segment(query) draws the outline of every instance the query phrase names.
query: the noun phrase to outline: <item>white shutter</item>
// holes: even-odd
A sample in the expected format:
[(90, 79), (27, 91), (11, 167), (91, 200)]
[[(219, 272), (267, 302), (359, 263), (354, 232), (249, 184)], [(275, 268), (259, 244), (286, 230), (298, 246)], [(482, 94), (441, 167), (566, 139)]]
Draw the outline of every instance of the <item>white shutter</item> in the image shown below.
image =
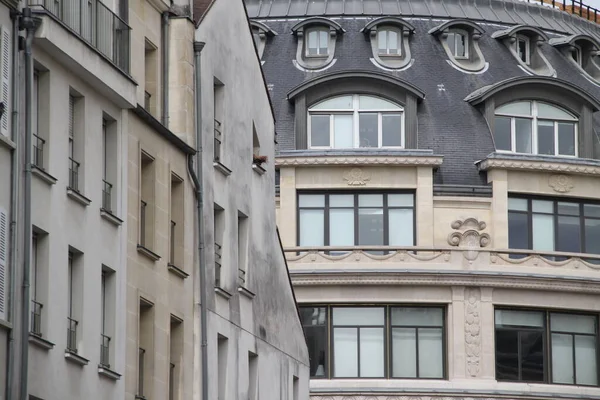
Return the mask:
[(8, 246), (8, 215), (5, 209), (0, 208), (0, 320), (6, 320), (6, 304), (7, 274)]
[(11, 57), (11, 47), (10, 32), (2, 27), (1, 32), (1, 94), (0, 102), (1, 100), (5, 106), (5, 110), (0, 121), (0, 134), (7, 136), (9, 135), (10, 104), (9, 105), (10, 97), (10, 79)]

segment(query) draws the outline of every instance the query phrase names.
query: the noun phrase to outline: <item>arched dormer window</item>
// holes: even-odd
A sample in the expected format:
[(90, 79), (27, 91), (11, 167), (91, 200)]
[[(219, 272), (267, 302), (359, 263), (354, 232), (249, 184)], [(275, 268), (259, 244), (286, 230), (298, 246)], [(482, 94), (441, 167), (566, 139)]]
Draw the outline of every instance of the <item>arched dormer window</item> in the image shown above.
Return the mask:
[(298, 39), (296, 58), (297, 65), (302, 69), (315, 70), (324, 68), (331, 65), (334, 61), (335, 48), (337, 35), (344, 32), (343, 28), (337, 23), (326, 18), (320, 17), (313, 17), (304, 20), (292, 27), (292, 32)]
[(371, 44), (373, 56), (372, 62), (376, 65), (389, 69), (401, 69), (407, 67), (411, 61), (409, 38), (414, 31), (414, 27), (406, 21), (396, 17), (381, 17), (370, 22), (360, 31), (366, 34)]
[(259, 57), (262, 58), (267, 40), (268, 37), (276, 36), (278, 34), (263, 23), (256, 21), (250, 21), (253, 37), (258, 53)]
[(549, 43), (560, 50), (563, 55), (578, 67), (585, 76), (592, 79), (595, 83), (600, 84), (600, 60), (598, 57), (600, 53), (600, 42), (596, 39), (587, 35), (573, 35), (571, 36), (551, 39)]
[(518, 25), (511, 28), (494, 32), (491, 36), (496, 39), (501, 40), (515, 58), (520, 66), (530, 74), (548, 76), (556, 76), (555, 71), (541, 51), (542, 42), (548, 42), (548, 37), (541, 29), (530, 26)]
[(437, 37), (442, 45), (448, 57), (450, 64), (466, 72), (478, 72), (484, 70), (487, 64), (479, 47), (479, 40), (484, 31), (476, 24), (470, 21), (457, 19), (449, 21), (430, 30), (429, 33)]
[(404, 110), (401, 106), (379, 97), (354, 94), (356, 95), (344, 95), (326, 99), (310, 107), (308, 111), (308, 148), (334, 148), (338, 149), (359, 148), (404, 147), (404, 127)]

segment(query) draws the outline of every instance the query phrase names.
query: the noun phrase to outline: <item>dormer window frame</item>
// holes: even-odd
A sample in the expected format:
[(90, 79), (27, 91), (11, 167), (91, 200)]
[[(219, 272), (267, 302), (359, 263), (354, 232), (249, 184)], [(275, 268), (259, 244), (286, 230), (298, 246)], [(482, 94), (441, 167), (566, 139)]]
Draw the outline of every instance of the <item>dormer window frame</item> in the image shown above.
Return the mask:
[(538, 27), (526, 25), (516, 25), (508, 28), (496, 31), (491, 34), (492, 38), (499, 40), (505, 45), (517, 62), (520, 68), (532, 75), (543, 76), (556, 77), (556, 71), (544, 54), (542, 50), (542, 46), (544, 42), (549, 42), (550, 38), (543, 30)]
[[(452, 28), (448, 30), (448, 36), (446, 39), (451, 50), (453, 49), (450, 46), (450, 37), (452, 36), (454, 39), (454, 51), (451, 51), (453, 57), (458, 60), (469, 60), (469, 49), (470, 43), (469, 32), (463, 29), (459, 28)], [(462, 55), (458, 55), (456, 51), (457, 51), (459, 42), (458, 41), (461, 37), (464, 38), (463, 48), (465, 53)]]
[[(522, 34), (517, 34), (515, 42), (515, 51), (519, 58), (524, 63), (529, 66), (531, 62), (531, 39), (529, 36)], [(525, 48), (525, 59), (522, 58), (520, 52), (520, 44), (524, 42)]]
[[(454, 19), (445, 22), (429, 30), (428, 33), (436, 37), (439, 41), (448, 58), (447, 62), (453, 67), (464, 73), (475, 74), (481, 73), (486, 70), (489, 64), (485, 61), (485, 57), (479, 46), (479, 41), (481, 37), (485, 32), (479, 25), (472, 21), (464, 19)], [(464, 53), (460, 54), (458, 50), (462, 45), (464, 49)]]
[[(412, 63), (410, 47), (410, 36), (415, 30), (414, 26), (406, 21), (397, 17), (388, 16), (374, 19), (368, 22), (360, 31), (365, 35), (365, 39), (370, 42), (372, 54), (371, 62), (375, 65), (386, 70), (402, 70), (408, 68)], [(379, 33), (385, 31), (393, 31), (397, 33), (397, 52), (381, 52), (379, 44)]]
[(600, 64), (597, 58), (600, 51), (600, 40), (592, 36), (581, 34), (566, 36), (554, 38), (549, 41), (550, 45), (558, 49), (569, 62), (572, 62), (584, 77), (597, 86), (600, 86)]
[(253, 39), (259, 58), (262, 59), (262, 58), (267, 41), (268, 37), (277, 36), (277, 33), (264, 23), (258, 21), (252, 20), (250, 23)]
[[(307, 27), (304, 35), (306, 39), (304, 43), (305, 50), (304, 55), (310, 58), (326, 58), (330, 55), (329, 43), (330, 29), (324, 26), (314, 25), (316, 26)], [(317, 54), (311, 54), (310, 51), (311, 47), (309, 45), (312, 34), (316, 34), (317, 48), (316, 46)], [(326, 46), (324, 47), (321, 46), (321, 41), (326, 40)], [(324, 53), (320, 53), (322, 49), (326, 49)]]
[[(402, 30), (397, 27), (387, 25), (383, 26), (378, 26), (377, 31), (376, 38), (378, 54), (381, 57), (402, 57)], [(390, 33), (396, 34), (396, 43), (397, 47), (395, 52), (390, 51), (389, 43), (389, 39)], [(386, 45), (384, 51), (382, 51), (382, 47), (380, 45), (380, 35), (386, 34)]]
[(576, 44), (573, 44), (571, 50), (571, 56), (575, 62), (579, 67), (583, 67), (583, 50), (581, 46)]
[[(332, 65), (335, 61), (335, 47), (338, 35), (342, 35), (345, 31), (340, 24), (330, 19), (323, 17), (310, 17), (300, 21), (291, 28), (291, 32), (297, 39), (297, 44), (296, 57), (294, 61), (295, 66), (302, 71), (311, 71), (322, 70)], [(310, 54), (310, 49), (308, 46), (308, 40), (313, 36), (312, 32), (316, 32), (316, 36), (317, 54)], [(327, 50), (325, 54), (320, 52), (325, 49), (321, 41), (327, 38)]]

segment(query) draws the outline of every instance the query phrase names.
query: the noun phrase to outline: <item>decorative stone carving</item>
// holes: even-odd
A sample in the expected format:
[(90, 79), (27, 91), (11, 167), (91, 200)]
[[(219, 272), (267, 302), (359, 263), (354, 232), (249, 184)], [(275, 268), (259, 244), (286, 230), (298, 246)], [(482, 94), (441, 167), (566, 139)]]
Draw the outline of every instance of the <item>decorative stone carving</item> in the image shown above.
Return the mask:
[(466, 366), (467, 372), (471, 377), (475, 377), (479, 376), (480, 370), (481, 342), (480, 297), (481, 298), (480, 290), (477, 288), (466, 288), (465, 293), (465, 334)]
[(557, 173), (567, 173), (581, 175), (600, 175), (600, 166), (597, 160), (581, 162), (577, 164), (569, 164), (560, 162), (538, 161), (520, 160), (496, 158), (490, 159), (488, 158), (478, 163), (479, 170), (484, 171), (494, 168), (512, 170), (541, 171), (545, 171)]
[(442, 165), (443, 157), (434, 155), (428, 156), (415, 156), (409, 155), (403, 156), (401, 155), (392, 157), (390, 156), (374, 156), (311, 156), (283, 157), (276, 157), (275, 162), (276, 166), (309, 166), (332, 165), (374, 165), (378, 166), (383, 165), (422, 166), (437, 166)]
[(574, 187), (574, 183), (571, 177), (567, 175), (561, 174), (551, 175), (549, 179), (548, 184), (553, 190), (559, 193), (566, 193), (571, 191)]
[(485, 229), (487, 225), (484, 221), (479, 221), (475, 218), (467, 218), (464, 220), (456, 220), (451, 223), (452, 228), (457, 230), (463, 228), (472, 227), (478, 230), (483, 230)]
[[(465, 248), (463, 255), (467, 260), (472, 261), (476, 259), (479, 253), (476, 249), (488, 246), (490, 243), (490, 235), (485, 233), (478, 232), (486, 228), (486, 223), (473, 218), (467, 218), (463, 220), (456, 220), (451, 223), (451, 227), (457, 231), (449, 234), (448, 238), (448, 242), (451, 246), (455, 246)], [(475, 229), (468, 229), (462, 232), (457, 230), (471, 227)]]
[(364, 186), (371, 179), (371, 175), (367, 172), (360, 168), (354, 168), (344, 173), (344, 179), (349, 186)]

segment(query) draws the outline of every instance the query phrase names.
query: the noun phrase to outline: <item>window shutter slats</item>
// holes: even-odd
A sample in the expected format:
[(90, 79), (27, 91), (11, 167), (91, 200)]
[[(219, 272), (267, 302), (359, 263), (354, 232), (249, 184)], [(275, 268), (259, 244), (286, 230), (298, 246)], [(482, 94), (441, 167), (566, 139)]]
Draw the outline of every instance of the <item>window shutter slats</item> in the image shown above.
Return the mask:
[(5, 209), (0, 208), (0, 320), (6, 320), (6, 287), (7, 281), (6, 277), (8, 254), (8, 215)]
[(1, 41), (0, 45), (1, 49), (1, 96), (0, 101), (4, 102), (5, 110), (0, 121), (0, 133), (6, 136), (9, 136), (9, 125), (10, 109), (9, 105), (10, 95), (10, 85), (11, 53), (11, 47), (10, 32), (2, 27), (1, 32)]

